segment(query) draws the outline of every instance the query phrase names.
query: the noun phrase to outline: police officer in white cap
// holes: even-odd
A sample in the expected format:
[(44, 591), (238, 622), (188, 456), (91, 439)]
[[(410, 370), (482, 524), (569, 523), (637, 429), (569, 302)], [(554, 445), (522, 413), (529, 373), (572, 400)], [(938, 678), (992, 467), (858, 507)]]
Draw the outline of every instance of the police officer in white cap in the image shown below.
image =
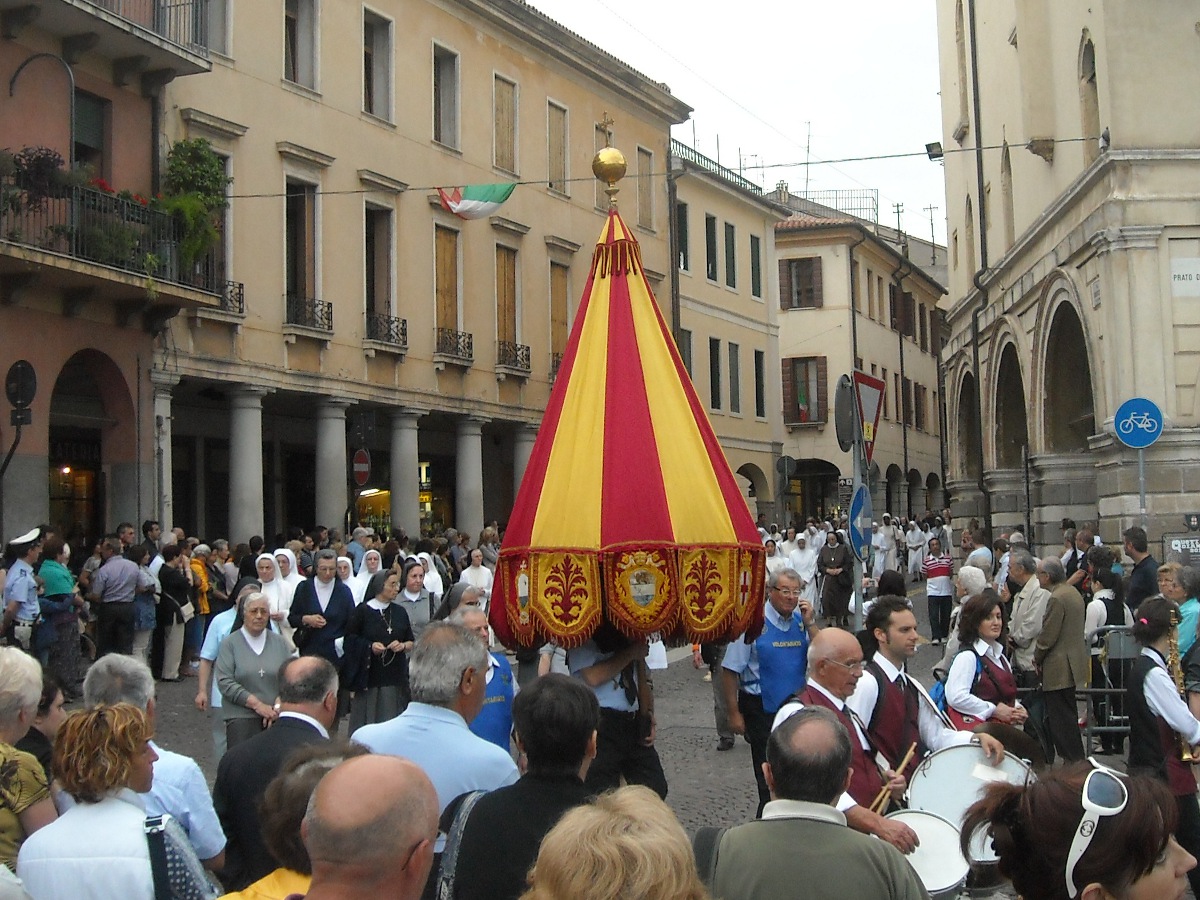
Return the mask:
[(32, 630), (40, 611), (38, 588), (33, 569), (41, 548), (41, 532), (39, 528), (35, 528), (8, 543), (7, 555), (14, 560), (9, 570), (4, 589), (3, 631), (11, 642), (29, 651), (31, 645)]

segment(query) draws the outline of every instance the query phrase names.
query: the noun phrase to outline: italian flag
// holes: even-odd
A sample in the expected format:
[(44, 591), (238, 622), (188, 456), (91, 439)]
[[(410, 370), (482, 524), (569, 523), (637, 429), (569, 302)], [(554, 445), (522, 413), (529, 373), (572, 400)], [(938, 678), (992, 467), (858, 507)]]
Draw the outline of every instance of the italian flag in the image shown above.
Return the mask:
[(483, 218), (492, 214), (509, 198), (515, 188), (516, 183), (500, 183), (496, 184), (472, 185), (447, 189), (437, 188), (442, 207), (460, 218), (468, 220)]

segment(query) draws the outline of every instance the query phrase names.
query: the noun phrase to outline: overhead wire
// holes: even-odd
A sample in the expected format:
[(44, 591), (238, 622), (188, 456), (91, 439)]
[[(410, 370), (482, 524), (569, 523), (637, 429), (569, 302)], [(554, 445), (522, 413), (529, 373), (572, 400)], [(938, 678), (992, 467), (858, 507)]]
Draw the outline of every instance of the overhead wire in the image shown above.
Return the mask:
[[(831, 160), (813, 160), (812, 165), (829, 165), (923, 157), (931, 156), (927, 150), (845, 157)], [(324, 196), (378, 194), (387, 192), (374, 188), (317, 190), (315, 195)], [(254, 199), (287, 197), (287, 191), (272, 192), (236, 193), (227, 195), (228, 199)], [(986, 145), (980, 148), (970, 147), (942, 149), (943, 156), (961, 153), (974, 153), (978, 149), (985, 151), (1003, 150), (1008, 144)], [(809, 164), (802, 162), (786, 162), (782, 163), (766, 163), (743, 167), (747, 169), (762, 169), (792, 168)], [(437, 185), (407, 187), (404, 193), (420, 193), (447, 189), (455, 185), (445, 183)], [(627, 174), (623, 180), (655, 179), (669, 177), (667, 171), (639, 174)], [(517, 186), (547, 185), (551, 179), (547, 177), (503, 182)], [(593, 175), (566, 178), (554, 178), (555, 183), (592, 183), (596, 180)], [(1056, 144), (1083, 142), (1098, 139), (1089, 137), (1073, 137), (1052, 140)]]

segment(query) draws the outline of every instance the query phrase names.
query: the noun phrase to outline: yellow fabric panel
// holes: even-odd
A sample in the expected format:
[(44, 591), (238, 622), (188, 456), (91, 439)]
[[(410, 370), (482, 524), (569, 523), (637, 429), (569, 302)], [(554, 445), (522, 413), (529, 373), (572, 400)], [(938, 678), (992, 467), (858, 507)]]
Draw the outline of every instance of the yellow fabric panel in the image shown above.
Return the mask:
[(598, 548), (601, 540), (601, 511), (605, 417), (604, 401), (607, 376), (607, 350), (611, 283), (606, 279), (596, 278), (563, 403), (559, 427), (553, 442), (531, 535), (531, 545), (535, 547), (561, 547)]
[(642, 278), (638, 276), (629, 278), (634, 320), (645, 381), (649, 387), (648, 400), (655, 438), (662, 464), (662, 473), (675, 541), (682, 544), (699, 543), (737, 542), (736, 534), (704, 443), (652, 306), (653, 301)]

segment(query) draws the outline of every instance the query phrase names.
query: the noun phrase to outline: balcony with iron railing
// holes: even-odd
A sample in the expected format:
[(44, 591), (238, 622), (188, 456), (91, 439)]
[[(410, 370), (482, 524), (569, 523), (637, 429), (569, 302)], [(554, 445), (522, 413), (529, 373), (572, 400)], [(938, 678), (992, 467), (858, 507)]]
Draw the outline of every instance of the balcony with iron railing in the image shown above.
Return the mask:
[(31, 264), (45, 272), (59, 270), (58, 281), (69, 281), (72, 289), (88, 289), (95, 300), (112, 293), (128, 296), (130, 286), (142, 287), (152, 300), (195, 309), (220, 308), (228, 288), (220, 246), (191, 261), (181, 258), (182, 228), (176, 218), (137, 199), (129, 199), (91, 187), (61, 186), (44, 195), (32, 196), (9, 179), (0, 180), (0, 275), (12, 272), (29, 273)]
[(560, 352), (551, 353), (550, 382), (553, 383), (556, 379), (562, 364), (564, 356), (564, 354)]
[(762, 188), (736, 172), (703, 155), (691, 147), (673, 138), (670, 143), (670, 152), (672, 156), (691, 164), (723, 179), (733, 185), (741, 189), (760, 196), (764, 193)]
[(210, 0), (42, 0), (35, 4), (27, 0), (0, 0), (0, 15), (4, 23), (4, 37), (13, 39), (30, 26), (59, 39), (65, 56), (88, 52), (113, 63), (114, 78), (119, 86), (138, 76), (152, 83), (164, 83), (174, 77), (210, 71), (208, 24)]
[(384, 314), (368, 312), (366, 316), (366, 333), (364, 343), (364, 348), (367, 356), (372, 357), (381, 352), (404, 357), (408, 348), (407, 323), (406, 319)]
[(331, 302), (294, 294), (284, 294), (285, 320), (283, 326), (283, 333), (287, 342), (294, 343), (298, 336), (316, 340), (328, 347), (333, 335), (333, 307)]
[(525, 378), (529, 376), (531, 369), (531, 356), (529, 346), (507, 341), (497, 341), (497, 358), (496, 367), (497, 377), (501, 379), (508, 375)]
[(473, 334), (440, 327), (436, 329), (434, 358), (435, 368), (441, 370), (447, 364), (453, 365), (465, 368), (473, 365)]

